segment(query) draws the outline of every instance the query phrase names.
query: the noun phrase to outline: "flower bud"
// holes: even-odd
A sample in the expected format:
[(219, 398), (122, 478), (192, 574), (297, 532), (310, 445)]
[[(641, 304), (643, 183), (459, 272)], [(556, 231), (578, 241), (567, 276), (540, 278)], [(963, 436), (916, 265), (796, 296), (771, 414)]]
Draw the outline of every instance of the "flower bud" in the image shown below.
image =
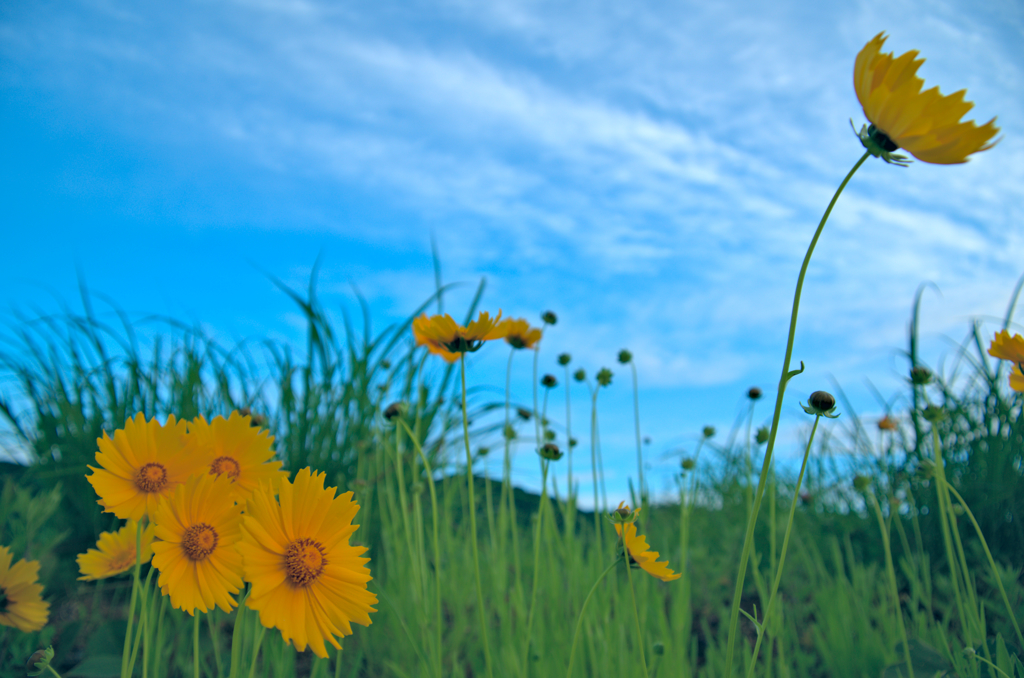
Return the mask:
[(557, 357), (558, 364), (564, 366), (568, 365), (571, 361), (571, 355), (568, 353), (562, 353)]
[(716, 430), (714, 426), (708, 426), (703, 427), (702, 434), (705, 439), (710, 439), (716, 434)]
[(577, 439), (573, 437), (569, 439), (569, 447), (571, 448), (576, 447), (578, 443)]
[(660, 656), (664, 655), (665, 651), (665, 645), (661, 642), (655, 642), (652, 647), (653, 652), (655, 656)]
[(549, 325), (553, 325), (557, 324), (557, 318), (556, 314), (552, 311), (545, 311), (541, 316), (543, 322)]
[(479, 457), (484, 457), (488, 455), (490, 451), (490, 447), (482, 446), (478, 448), (478, 453), (477, 453)]
[(632, 509), (622, 501), (619, 505), (617, 509), (612, 512), (611, 517), (612, 522), (618, 524), (635, 522), (640, 511), (640, 508)]
[(550, 429), (545, 429), (543, 434), (546, 441), (555, 441), (556, 435), (554, 431)]
[(562, 458), (563, 454), (555, 443), (547, 442), (538, 451), (541, 457), (550, 461), (557, 461)]
[(755, 439), (757, 444), (765, 444), (768, 440), (770, 436), (770, 430), (765, 426), (760, 426), (756, 432), (756, 437)]
[(525, 421), (529, 421), (532, 416), (532, 412), (528, 409), (522, 407), (518, 407), (516, 411), (519, 418)]
[(511, 424), (505, 424), (503, 432), (503, 436), (505, 439), (510, 441), (515, 439), (517, 436), (516, 432), (514, 428)]
[(928, 421), (934, 424), (945, 419), (947, 412), (941, 407), (933, 405), (927, 405), (921, 415)]
[(612, 380), (613, 374), (608, 368), (602, 368), (597, 374), (596, 379), (598, 383), (602, 386), (609, 386)]
[(28, 676), (38, 676), (47, 670), (54, 656), (54, 651), (52, 645), (47, 648), (38, 650), (31, 655), (25, 666), (25, 669)]
[(884, 431), (894, 431), (898, 430), (898, 422), (887, 414), (877, 422), (878, 429)]
[(836, 402), (834, 397), (830, 394), (824, 391), (815, 391), (809, 397), (807, 406), (802, 406), (805, 411), (809, 414), (831, 418), (835, 418), (839, 415), (834, 413)]
[(750, 388), (747, 393), (748, 398), (753, 401), (759, 400), (762, 396), (762, 390), (758, 387), (755, 386)]
[(547, 388), (552, 388), (557, 386), (557, 381), (556, 377), (550, 374), (545, 374), (541, 379), (541, 385)]
[(380, 366), (385, 370), (389, 369), (391, 366), (391, 362), (385, 359), (380, 362)]
[(586, 374), (585, 369), (581, 368), (574, 371), (573, 378), (578, 382), (583, 382), (586, 378)]
[(933, 380), (933, 373), (926, 367), (918, 365), (912, 368), (910, 372), (910, 378), (913, 385), (924, 386), (930, 384)]
[(694, 469), (696, 464), (695, 460), (691, 458), (684, 458), (681, 463), (681, 467), (685, 470), (689, 471)]
[(404, 403), (398, 402), (394, 402), (386, 407), (383, 413), (384, 418), (388, 421), (391, 421), (402, 414), (405, 407)]
[(924, 478), (931, 478), (934, 473), (935, 465), (933, 461), (929, 459), (921, 459), (918, 463), (916, 471), (918, 475)]
[(871, 483), (871, 479), (866, 476), (858, 474), (854, 476), (853, 481), (853, 485), (856, 490), (862, 492), (866, 491), (869, 487)]
[(619, 363), (623, 364), (627, 364), (631, 362), (633, 357), (631, 352), (626, 349), (622, 349), (618, 354), (618, 359)]

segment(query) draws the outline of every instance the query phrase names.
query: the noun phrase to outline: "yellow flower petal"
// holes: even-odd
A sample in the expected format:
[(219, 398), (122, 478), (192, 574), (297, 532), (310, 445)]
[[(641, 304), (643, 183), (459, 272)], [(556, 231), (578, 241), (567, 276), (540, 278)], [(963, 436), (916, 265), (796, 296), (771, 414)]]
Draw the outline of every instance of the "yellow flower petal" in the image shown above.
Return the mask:
[(0, 546), (0, 593), (6, 601), (0, 613), (0, 625), (13, 627), (23, 632), (34, 632), (43, 628), (48, 620), (49, 603), (42, 600), (42, 586), (38, 582), (39, 561), (20, 560), (12, 565), (12, 555), (7, 547)]
[(895, 145), (922, 161), (937, 164), (956, 164), (966, 162), (969, 155), (989, 149), (995, 144), (991, 140), (999, 131), (994, 118), (980, 127), (973, 121), (959, 122), (974, 105), (964, 100), (965, 89), (944, 97), (936, 87), (922, 92), (924, 81), (915, 74), (925, 59), (917, 59), (918, 52), (913, 50), (894, 58), (893, 53), (882, 54), (881, 50), (886, 40), (884, 33), (879, 33), (859, 52), (854, 65), (854, 89), (868, 120)]

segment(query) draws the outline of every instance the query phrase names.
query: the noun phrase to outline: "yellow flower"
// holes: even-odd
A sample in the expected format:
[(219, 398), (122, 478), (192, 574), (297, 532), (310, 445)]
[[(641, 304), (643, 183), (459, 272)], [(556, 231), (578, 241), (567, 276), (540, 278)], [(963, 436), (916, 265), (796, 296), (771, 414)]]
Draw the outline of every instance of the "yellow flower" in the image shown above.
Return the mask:
[(918, 53), (915, 49), (895, 58), (892, 53), (880, 53), (887, 37), (880, 32), (858, 53), (854, 68), (854, 86), (859, 101), (872, 127), (861, 134), (862, 141), (873, 153), (889, 160), (888, 153), (901, 147), (923, 162), (939, 164), (965, 163), (970, 154), (986, 150), (995, 144), (989, 142), (998, 132), (994, 118), (979, 128), (974, 121), (959, 122), (974, 105), (964, 100), (966, 89), (947, 96), (941, 95), (937, 87), (921, 92), (924, 81), (915, 74), (925, 59), (916, 59)]
[(351, 635), (351, 621), (368, 626), (378, 598), (365, 587), (372, 578), (366, 564), (370, 558), (359, 557), (368, 549), (351, 545), (348, 540), (358, 526), (351, 524), (359, 508), (349, 491), (336, 497), (336, 487), (324, 488), (325, 475), (305, 468), (297, 472), (294, 483), (282, 480), (278, 501), (269, 485), (263, 484), (248, 501), (239, 548), (244, 560), (244, 578), (253, 584), (246, 605), (258, 611), (263, 627), (280, 629), (285, 641), (293, 641), (298, 651), (304, 651), (308, 645), (317, 656), (327, 658), (325, 640), (337, 649), (342, 648), (335, 636)]
[(274, 439), (267, 431), (252, 426), (250, 418), (234, 410), (227, 419), (218, 415), (210, 424), (201, 416), (188, 425), (188, 432), (185, 437), (187, 449), (196, 453), (212, 475), (224, 474), (232, 480), (231, 488), (237, 502), (244, 502), (263, 480), (269, 482), (276, 488), (287, 473), (281, 470), (282, 461), (270, 461), (274, 455), (272, 446)]
[(47, 624), (49, 603), (43, 601), (41, 595), (43, 587), (37, 581), (39, 566), (39, 561), (20, 560), (12, 566), (12, 555), (7, 547), (0, 546), (0, 625), (14, 627), (23, 632), (33, 632), (41, 629)]
[(154, 514), (157, 540), (153, 545), (153, 565), (160, 573), (158, 582), (164, 595), (169, 595), (173, 606), (194, 615), (196, 609), (206, 613), (216, 605), (228, 613), (237, 604), (231, 596), (242, 588), (242, 560), (236, 546), (240, 536), (241, 507), (235, 504), (230, 480), (227, 476), (201, 473), (191, 477), (176, 489), (173, 496), (162, 501)]
[(106, 433), (98, 441), (99, 451), (95, 457), (101, 468), (88, 467), (94, 473), (87, 477), (100, 499), (98, 503), (121, 519), (141, 520), (145, 516), (151, 516), (161, 498), (169, 496), (179, 484), (200, 468), (195, 457), (184, 453), (185, 421), (177, 421), (173, 415), (168, 417), (166, 424), (160, 425), (155, 419), (147, 422), (143, 414), (139, 413), (126, 422), (124, 428), (116, 431), (112, 440)]
[(1015, 364), (1009, 377), (1009, 383), (1011, 388), (1015, 391), (1020, 392), (1024, 392), (1024, 373), (1021, 369), (1020, 364)]
[(1009, 378), (1010, 387), (1017, 392), (1024, 392), (1024, 374), (1021, 370), (1021, 364), (1024, 364), (1024, 337), (1018, 334), (1011, 336), (1005, 329), (996, 334), (990, 345), (988, 353), (995, 358), (1010, 361), (1015, 364)]
[[(649, 550), (645, 537), (637, 535), (637, 529), (635, 523), (631, 522), (613, 524), (619, 537), (623, 537), (623, 525), (625, 525), (625, 532), (624, 541), (632, 559), (644, 570), (653, 576), (666, 582), (681, 578), (681, 573), (675, 573), (669, 569), (667, 561), (656, 562), (660, 554)], [(629, 506), (623, 507), (620, 503), (620, 508), (624, 508), (626, 512), (630, 513)], [(640, 509), (635, 509), (633, 518), (635, 521), (635, 514), (639, 513)]]
[(1018, 334), (1014, 334), (1012, 338), (1006, 329), (996, 333), (988, 351), (989, 355), (999, 359), (1006, 360), (1016, 363), (1024, 363), (1024, 337)]
[(506, 342), (516, 349), (532, 349), (535, 345), (542, 337), (542, 330), (539, 328), (531, 328), (526, 319), (510, 319), (505, 320), (503, 323), (505, 330), (505, 338)]
[(413, 320), (413, 333), (417, 344), (426, 346), (429, 352), (440, 356), (450, 363), (457, 362), (461, 354), (478, 350), (484, 341), (505, 338), (506, 325), (500, 322), (501, 312), (492, 319), (488, 312), (481, 312), (477, 319), (465, 327), (460, 326), (447, 314), (428, 317), (425, 313)]
[[(77, 561), (83, 576), (79, 577), (79, 581), (90, 581), (112, 577), (125, 572), (135, 566), (138, 522), (129, 519), (117, 532), (102, 532), (97, 542), (97, 547), (77, 556)], [(141, 538), (142, 565), (150, 561), (153, 554), (152, 544), (154, 537), (154, 525), (150, 524), (143, 531)]]

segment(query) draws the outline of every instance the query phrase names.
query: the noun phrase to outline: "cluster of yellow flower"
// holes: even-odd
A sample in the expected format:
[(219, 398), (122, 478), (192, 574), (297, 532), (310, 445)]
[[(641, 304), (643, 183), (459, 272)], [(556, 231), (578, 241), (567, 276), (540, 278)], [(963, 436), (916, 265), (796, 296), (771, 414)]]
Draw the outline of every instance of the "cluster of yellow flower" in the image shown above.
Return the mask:
[(234, 597), (248, 581), (251, 586), (246, 605), (258, 612), (264, 628), (276, 628), (302, 652), (308, 645), (317, 656), (327, 657), (325, 641), (340, 649), (336, 636), (350, 635), (352, 622), (369, 626), (377, 597), (365, 588), (371, 579), (364, 548), (348, 544), (358, 526), (351, 523), (359, 508), (349, 492), (336, 497), (336, 488), (324, 487), (325, 475), (306, 468), (299, 471), (292, 483), (273, 456), (273, 437), (253, 425), (250, 417), (234, 412), (226, 419), (179, 421), (172, 414), (163, 425), (138, 414), (113, 435), (99, 439), (98, 466), (88, 478), (97, 493), (101, 507), (127, 522), (115, 533), (102, 533), (96, 547), (77, 557), (83, 580), (101, 579), (123, 573), (136, 565), (137, 543), (143, 564), (150, 561), (159, 573), (158, 584), (173, 606), (192, 615), (218, 607), (228, 613), (237, 603)]
[(463, 327), (447, 314), (430, 316), (423, 314), (413, 320), (413, 333), (417, 344), (425, 346), (430, 353), (438, 355), (450, 363), (456, 363), (464, 353), (477, 351), (484, 342), (503, 338), (515, 349), (533, 349), (542, 337), (543, 331), (539, 328), (531, 327), (526, 319), (501, 319), (501, 310), (493, 319), (488, 312), (481, 312), (476, 320)]

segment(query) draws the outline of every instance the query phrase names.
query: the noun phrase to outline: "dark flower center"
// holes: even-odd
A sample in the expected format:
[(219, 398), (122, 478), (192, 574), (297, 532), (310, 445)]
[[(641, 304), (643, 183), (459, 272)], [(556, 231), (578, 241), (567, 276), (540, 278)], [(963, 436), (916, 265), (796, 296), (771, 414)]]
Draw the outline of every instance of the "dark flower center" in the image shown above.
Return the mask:
[(327, 563), (326, 555), (320, 543), (308, 538), (302, 538), (289, 544), (284, 553), (286, 569), (288, 577), (295, 586), (304, 587), (314, 582), (322, 573)]
[(898, 150), (899, 146), (892, 141), (887, 135), (872, 124), (869, 127), (868, 132), (871, 138), (886, 152), (892, 152)]
[(139, 468), (135, 475), (135, 484), (141, 491), (149, 493), (160, 492), (167, 486), (168, 482), (166, 468), (160, 463), (152, 462), (146, 464)]
[(218, 535), (212, 526), (201, 522), (186, 529), (181, 542), (182, 548), (188, 558), (193, 561), (199, 561), (205, 559), (215, 550), (218, 543)]
[(229, 456), (222, 456), (215, 459), (210, 465), (211, 473), (216, 475), (225, 474), (233, 480), (239, 476), (240, 470), (240, 466), (237, 460)]

